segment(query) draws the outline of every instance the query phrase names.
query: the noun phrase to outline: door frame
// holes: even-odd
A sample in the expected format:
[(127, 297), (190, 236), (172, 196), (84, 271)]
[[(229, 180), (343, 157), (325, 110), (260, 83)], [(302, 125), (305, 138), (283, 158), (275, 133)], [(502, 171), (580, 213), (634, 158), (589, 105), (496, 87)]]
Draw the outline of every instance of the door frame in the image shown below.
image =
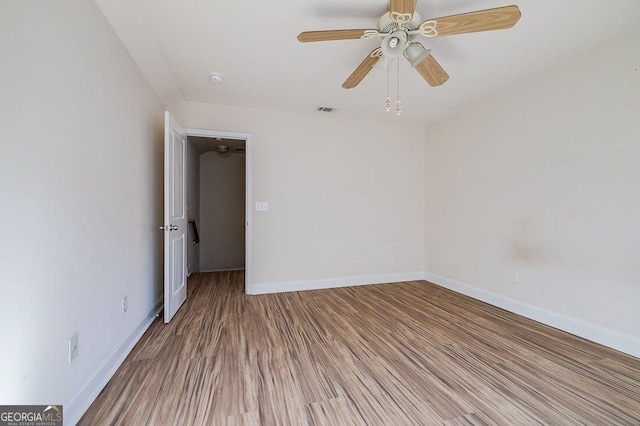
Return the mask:
[(245, 142), (245, 294), (251, 294), (253, 289), (253, 248), (252, 244), (253, 240), (253, 221), (252, 214), (253, 210), (252, 206), (253, 200), (252, 194), (253, 178), (253, 153), (252, 134), (239, 132), (189, 128), (185, 128), (187, 136), (244, 140)]

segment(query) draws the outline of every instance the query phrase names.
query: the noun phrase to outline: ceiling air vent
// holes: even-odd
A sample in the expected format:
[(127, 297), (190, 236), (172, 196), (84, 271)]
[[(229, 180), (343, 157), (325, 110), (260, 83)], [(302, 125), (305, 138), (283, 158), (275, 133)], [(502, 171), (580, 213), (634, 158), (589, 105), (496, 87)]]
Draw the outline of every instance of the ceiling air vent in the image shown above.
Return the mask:
[(335, 111), (335, 108), (331, 107), (319, 106), (317, 107), (317, 111), (322, 112), (330, 113)]

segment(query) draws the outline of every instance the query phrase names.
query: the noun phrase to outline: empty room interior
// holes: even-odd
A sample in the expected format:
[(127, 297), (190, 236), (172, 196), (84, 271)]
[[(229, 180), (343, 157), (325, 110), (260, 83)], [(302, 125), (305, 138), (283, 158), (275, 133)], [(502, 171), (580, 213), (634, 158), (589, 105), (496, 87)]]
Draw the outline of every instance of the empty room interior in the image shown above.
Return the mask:
[(236, 2), (157, 0), (0, 0), (0, 114), (4, 152), (0, 157), (1, 243), (0, 408), (35, 406), (59, 409), (65, 425), (149, 424), (156, 425), (520, 425), (541, 424), (640, 425), (640, 65), (640, 1), (518, 0), (445, 1), (441, 0), (255, 1)]

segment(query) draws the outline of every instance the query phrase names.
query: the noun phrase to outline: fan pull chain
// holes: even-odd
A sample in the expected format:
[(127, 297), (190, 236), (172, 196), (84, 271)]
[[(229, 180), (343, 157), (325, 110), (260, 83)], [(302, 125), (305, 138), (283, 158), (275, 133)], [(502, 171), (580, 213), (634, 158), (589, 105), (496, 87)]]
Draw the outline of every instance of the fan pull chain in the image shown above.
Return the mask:
[(397, 64), (397, 99), (395, 108), (395, 112), (398, 117), (401, 113), (401, 109), (400, 90), (400, 62), (398, 59)]
[[(389, 85), (390, 77), (390, 64), (387, 64), (387, 90), (387, 94), (384, 105), (385, 105), (385, 109), (388, 113), (391, 109), (391, 99), (389, 95), (389, 91), (390, 83)], [(389, 60), (387, 58), (383, 58), (384, 62)]]

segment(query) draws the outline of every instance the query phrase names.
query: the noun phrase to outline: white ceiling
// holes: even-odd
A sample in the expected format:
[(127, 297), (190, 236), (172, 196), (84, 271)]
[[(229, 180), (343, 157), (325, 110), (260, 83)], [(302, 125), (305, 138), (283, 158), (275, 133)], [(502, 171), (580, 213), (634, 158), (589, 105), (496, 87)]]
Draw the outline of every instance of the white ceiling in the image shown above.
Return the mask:
[[(404, 60), (401, 64), (401, 96), (404, 113), (399, 117), (385, 112), (383, 104), (386, 93), (386, 72), (376, 68), (354, 89), (346, 90), (340, 86), (354, 69), (379, 42), (375, 40), (351, 40), (301, 44), (295, 37), (304, 30), (375, 28), (378, 17), (388, 9), (386, 0), (246, 0), (242, 2), (211, 0), (95, 0), (165, 105), (184, 100), (312, 113), (318, 105), (336, 107), (335, 115), (416, 124), (429, 124), (469, 107), (495, 92), (501, 91), (640, 27), (640, 0), (418, 0), (417, 12), (424, 19), (513, 4), (520, 6), (522, 17), (514, 29), (452, 36), (421, 40), (450, 75), (449, 81), (439, 88), (431, 88)], [(212, 72), (224, 73), (224, 84), (213, 85), (208, 78)]]

